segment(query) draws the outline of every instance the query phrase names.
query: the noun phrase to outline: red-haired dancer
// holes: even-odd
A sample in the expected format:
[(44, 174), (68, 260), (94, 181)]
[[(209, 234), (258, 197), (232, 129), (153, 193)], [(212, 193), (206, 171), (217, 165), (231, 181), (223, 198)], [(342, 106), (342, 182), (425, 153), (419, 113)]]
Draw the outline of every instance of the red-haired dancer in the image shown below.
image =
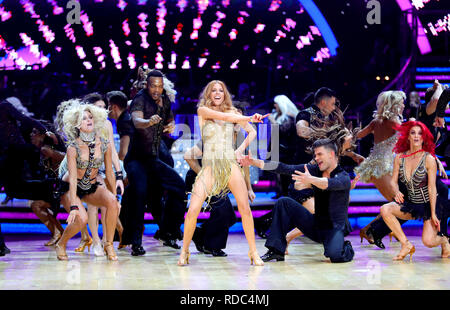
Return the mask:
[[(405, 220), (420, 219), (424, 221), (422, 240), (424, 245), (431, 248), (441, 245), (442, 249), (442, 258), (450, 257), (450, 246), (449, 241), (446, 237), (439, 235), (440, 220), (439, 222), (440, 212), (436, 208), (437, 195), (436, 186), (436, 178), (437, 168), (434, 151), (435, 147), (432, 134), (423, 123), (416, 121), (409, 121), (398, 127), (399, 137), (393, 151), (399, 155), (395, 157), (391, 185), (395, 192), (394, 201), (382, 206), (380, 211), (383, 219), (402, 244), (399, 254), (392, 259), (397, 260), (403, 260), (409, 253), (411, 261), (415, 247), (406, 237), (397, 218)], [(402, 182), (407, 187), (407, 198), (398, 190), (398, 181)]]

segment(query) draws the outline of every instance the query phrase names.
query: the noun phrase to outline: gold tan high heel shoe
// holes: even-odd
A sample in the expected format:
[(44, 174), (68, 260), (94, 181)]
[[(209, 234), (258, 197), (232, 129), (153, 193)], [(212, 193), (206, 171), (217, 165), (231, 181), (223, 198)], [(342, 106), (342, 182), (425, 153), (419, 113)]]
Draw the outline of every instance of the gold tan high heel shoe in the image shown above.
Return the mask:
[(408, 241), (406, 242), (412, 246), (409, 248), (408, 252), (401, 254), (402, 250), (400, 250), (400, 253), (392, 259), (395, 261), (401, 261), (408, 255), (410, 255), (410, 263), (412, 260), (412, 256), (415, 252), (415, 246), (413, 245)]
[(118, 258), (114, 250), (113, 243), (111, 242), (105, 242), (104, 245), (104, 249), (106, 256), (107, 254), (107, 259), (113, 261), (117, 261), (118, 259)]
[(67, 256), (65, 247), (60, 246), (59, 243), (56, 243), (55, 250), (57, 255), (57, 259), (60, 260), (66, 261), (68, 260), (68, 256)]
[(78, 246), (75, 250), (75, 252), (84, 252), (84, 251), (87, 245), (88, 249), (88, 252), (90, 252), (90, 248), (93, 243), (93, 240), (90, 236), (89, 239), (85, 240), (81, 240), (80, 243), (79, 248)]
[(62, 235), (58, 230), (58, 233), (55, 233), (49, 241), (44, 244), (44, 246), (53, 246), (61, 239)]
[(264, 266), (264, 262), (262, 260), (259, 256), (257, 252), (256, 251), (254, 252), (248, 252), (248, 257), (250, 258), (251, 264), (252, 265), (254, 264), (256, 266)]
[(182, 251), (180, 254), (179, 261), (178, 259), (177, 265), (180, 266), (188, 265), (189, 263), (190, 252), (189, 251), (187, 252)]

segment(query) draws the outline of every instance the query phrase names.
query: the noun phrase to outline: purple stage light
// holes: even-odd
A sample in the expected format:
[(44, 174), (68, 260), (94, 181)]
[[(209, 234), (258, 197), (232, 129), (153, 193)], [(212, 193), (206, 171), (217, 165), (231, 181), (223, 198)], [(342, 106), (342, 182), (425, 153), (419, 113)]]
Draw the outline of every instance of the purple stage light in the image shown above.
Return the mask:
[(66, 35), (72, 43), (76, 43), (76, 39), (74, 34), (74, 30), (72, 29), (70, 24), (67, 24), (64, 28)]
[(188, 4), (189, 3), (185, 0), (178, 0), (177, 5), (178, 8), (179, 6), (180, 12), (181, 14), (187, 6)]
[(232, 41), (236, 39), (237, 37), (238, 31), (236, 29), (232, 29), (229, 34), (230, 40)]
[(130, 52), (127, 58), (130, 69), (135, 69), (136, 67), (135, 55), (131, 53)]
[(83, 49), (84, 48), (80, 46), (76, 46), (75, 48), (78, 56), (79, 56), (80, 59), (85, 59), (86, 57), (86, 55)]
[(234, 61), (230, 67), (230, 69), (238, 69), (238, 67), (239, 59), (235, 60), (237, 61)]
[(147, 27), (149, 24), (146, 20), (148, 17), (148, 15), (144, 13), (142, 13), (137, 16), (137, 18), (141, 21), (138, 23), (142, 30), (146, 31)]
[(279, 8), (282, 2), (283, 1), (277, 0), (272, 0), (272, 1), (268, 10), (271, 11), (277, 11)]
[(139, 34), (141, 37), (142, 41), (140, 45), (142, 47), (145, 49), (146, 49), (150, 46), (148, 42), (147, 43), (147, 39), (148, 33), (146, 32), (139, 32)]

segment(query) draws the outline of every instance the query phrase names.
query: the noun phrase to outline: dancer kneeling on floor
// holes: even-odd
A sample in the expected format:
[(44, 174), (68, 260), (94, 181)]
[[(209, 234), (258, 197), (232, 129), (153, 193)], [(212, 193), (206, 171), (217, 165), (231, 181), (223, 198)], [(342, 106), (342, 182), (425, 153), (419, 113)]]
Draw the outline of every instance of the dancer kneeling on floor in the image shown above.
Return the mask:
[(316, 213), (312, 214), (298, 202), (290, 198), (279, 198), (274, 207), (274, 214), (268, 238), (265, 245), (269, 250), (261, 259), (266, 262), (272, 260), (283, 261), (287, 244), (286, 234), (295, 227), (302, 231), (305, 236), (316, 242), (324, 244), (324, 256), (331, 258), (331, 262), (350, 262), (353, 258), (354, 252), (350, 242), (343, 239), (351, 230), (348, 218), (349, 192), (351, 188), (350, 176), (339, 166), (337, 147), (331, 139), (320, 139), (313, 143), (314, 158), (317, 164), (299, 165), (288, 165), (277, 162), (266, 162), (252, 158), (250, 154), (244, 157), (240, 162), (242, 166), (251, 165), (276, 173), (293, 175), (297, 188), (312, 187), (314, 192), (315, 208)]

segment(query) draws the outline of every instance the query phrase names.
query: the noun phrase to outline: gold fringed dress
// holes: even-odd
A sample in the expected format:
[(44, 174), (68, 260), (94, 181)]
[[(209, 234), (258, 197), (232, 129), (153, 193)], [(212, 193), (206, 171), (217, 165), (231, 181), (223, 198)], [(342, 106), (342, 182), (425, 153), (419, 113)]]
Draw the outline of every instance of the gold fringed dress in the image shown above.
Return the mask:
[[(208, 204), (212, 196), (222, 197), (228, 194), (229, 190), (228, 185), (231, 175), (233, 165), (239, 166), (237, 162), (233, 146), (234, 132), (234, 124), (221, 121), (206, 120), (202, 128), (203, 151), (202, 164), (202, 168), (196, 179), (202, 182), (208, 198)], [(211, 169), (212, 181), (212, 187), (210, 191), (206, 188), (205, 177), (210, 177), (204, 172)], [(244, 170), (240, 168), (242, 175)]]

